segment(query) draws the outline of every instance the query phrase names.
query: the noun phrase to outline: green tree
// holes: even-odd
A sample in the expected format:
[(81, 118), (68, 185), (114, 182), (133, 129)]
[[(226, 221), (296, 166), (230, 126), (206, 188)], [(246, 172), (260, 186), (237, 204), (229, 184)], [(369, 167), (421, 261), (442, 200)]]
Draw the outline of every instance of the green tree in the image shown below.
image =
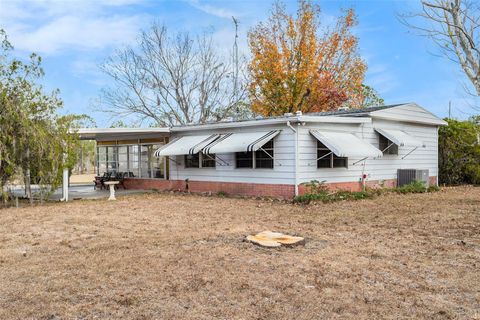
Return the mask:
[(363, 95), (362, 108), (367, 108), (371, 107), (380, 106), (384, 104), (384, 99), (380, 97), (379, 93), (373, 88), (367, 85), (363, 84), (362, 85), (362, 91)]
[(1, 129), (0, 134), (0, 186), (3, 198), (6, 198), (6, 185), (11, 182), (14, 178), (23, 177), (25, 184), (27, 196), (32, 199), (30, 184), (33, 180), (40, 185), (41, 200), (60, 185), (63, 168), (71, 168), (75, 164), (78, 139), (72, 129), (74, 125), (82, 116), (70, 115), (60, 116), (56, 113), (64, 104), (58, 96), (58, 89), (47, 95), (38, 83), (45, 73), (41, 67), (41, 58), (35, 54), (31, 54), (28, 62), (23, 62), (11, 56), (13, 48), (8, 41), (5, 31), (0, 28), (0, 125)]
[(465, 121), (460, 121), (452, 119), (444, 119), (448, 122), (448, 126), (441, 127), (439, 130), (439, 179), (441, 183), (452, 184), (458, 184), (467, 183), (480, 184), (480, 126), (478, 116)]

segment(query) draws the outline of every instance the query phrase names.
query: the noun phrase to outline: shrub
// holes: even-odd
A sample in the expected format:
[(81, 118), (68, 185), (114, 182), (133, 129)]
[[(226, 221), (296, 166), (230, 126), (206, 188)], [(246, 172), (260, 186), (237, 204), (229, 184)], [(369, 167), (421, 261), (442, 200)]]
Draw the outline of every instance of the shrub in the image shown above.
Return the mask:
[(476, 184), (480, 184), (480, 124), (478, 116), (466, 121), (461, 121), (450, 119), (444, 119), (448, 122), (448, 126), (441, 127), (439, 130), (439, 179), (440, 183), (451, 184), (451, 185), (467, 183)]
[(373, 198), (382, 194), (392, 192), (404, 194), (413, 193), (422, 193), (438, 191), (441, 189), (437, 186), (432, 186), (427, 189), (423, 182), (419, 181), (415, 181), (415, 182), (399, 187), (391, 189), (381, 188), (383, 189), (368, 189), (364, 191), (356, 192), (352, 192), (344, 190), (341, 190), (333, 192), (329, 192), (326, 185), (323, 183), (321, 188), (315, 188), (312, 190), (319, 190), (319, 193), (308, 193), (294, 198), (294, 202), (308, 204), (314, 201), (319, 201), (326, 203), (347, 200), (357, 200)]
[(346, 200), (359, 200), (363, 199), (372, 198), (374, 194), (366, 191), (354, 192), (347, 191), (341, 190), (343, 191), (339, 191), (331, 193), (322, 192), (317, 194), (308, 193), (294, 198), (294, 202), (299, 203), (303, 203), (307, 204), (313, 201), (320, 201), (326, 203), (339, 201)]
[(420, 181), (414, 181), (414, 182), (392, 189), (396, 192), (405, 194), (406, 193), (424, 193), (428, 191), (426, 186), (424, 182)]
[(325, 185), (325, 181), (318, 182), (320, 181), (317, 180), (311, 180), (310, 182), (302, 184), (307, 188), (309, 194), (315, 194), (328, 193), (329, 191), (328, 187)]

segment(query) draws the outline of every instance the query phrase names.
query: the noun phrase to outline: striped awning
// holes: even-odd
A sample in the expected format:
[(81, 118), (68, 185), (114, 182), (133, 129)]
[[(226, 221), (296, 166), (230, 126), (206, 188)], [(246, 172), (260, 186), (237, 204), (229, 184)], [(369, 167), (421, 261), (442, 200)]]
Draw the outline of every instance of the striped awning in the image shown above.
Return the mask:
[(199, 152), (206, 146), (219, 137), (218, 133), (211, 135), (205, 135), (185, 136), (172, 140), (172, 141), (156, 150), (154, 154), (156, 157), (165, 156), (185, 155), (190, 154), (195, 154)]
[(273, 130), (271, 131), (252, 132), (232, 133), (223, 135), (219, 138), (204, 148), (202, 152), (206, 154), (214, 154), (242, 152), (256, 151), (280, 133), (280, 130)]
[(310, 130), (310, 133), (318, 140), (322, 143), (338, 157), (366, 158), (369, 157), (381, 157), (384, 153), (369, 143), (350, 133), (326, 131), (314, 130)]
[(388, 129), (380, 128), (375, 128), (375, 132), (376, 131), (383, 136), (395, 144), (399, 146), (410, 147), (425, 147), (425, 144), (420, 140), (410, 135), (403, 131), (399, 130)]

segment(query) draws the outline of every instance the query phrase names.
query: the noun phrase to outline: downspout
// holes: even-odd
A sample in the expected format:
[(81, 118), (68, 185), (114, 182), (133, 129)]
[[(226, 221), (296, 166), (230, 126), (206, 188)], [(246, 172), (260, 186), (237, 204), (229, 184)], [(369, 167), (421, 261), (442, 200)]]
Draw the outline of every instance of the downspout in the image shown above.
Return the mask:
[(299, 192), (298, 187), (299, 182), (298, 173), (299, 161), (298, 156), (299, 158), (298, 151), (298, 130), (297, 130), (291, 125), (290, 121), (287, 121), (287, 125), (295, 134), (295, 173), (294, 171), (295, 183), (294, 192), (295, 196), (298, 196)]

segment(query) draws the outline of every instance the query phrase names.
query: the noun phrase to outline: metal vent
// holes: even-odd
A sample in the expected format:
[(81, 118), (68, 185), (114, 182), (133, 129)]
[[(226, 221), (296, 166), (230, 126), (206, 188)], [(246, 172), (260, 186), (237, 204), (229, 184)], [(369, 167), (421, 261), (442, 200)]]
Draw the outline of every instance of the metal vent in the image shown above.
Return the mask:
[(413, 169), (398, 169), (397, 172), (397, 186), (403, 186), (403, 185), (411, 183), (415, 181), (420, 181), (424, 182), (426, 187), (430, 186), (429, 185), (429, 170), (427, 169), (423, 170)]

